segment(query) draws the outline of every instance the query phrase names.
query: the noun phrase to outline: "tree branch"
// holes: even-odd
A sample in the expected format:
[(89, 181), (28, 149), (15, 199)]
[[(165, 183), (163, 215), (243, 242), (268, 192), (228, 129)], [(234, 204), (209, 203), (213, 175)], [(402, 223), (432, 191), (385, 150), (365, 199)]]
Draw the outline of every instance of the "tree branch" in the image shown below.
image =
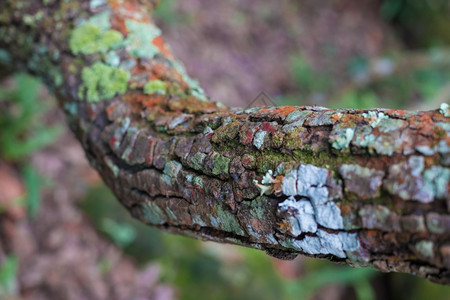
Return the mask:
[(71, 128), (82, 144), (90, 161), (126, 208), (141, 221), (168, 231), (197, 238), (241, 245), (263, 250), (276, 257), (291, 258), (299, 254), (324, 258), (357, 266), (373, 266), (380, 270), (411, 273), (445, 284), (450, 284), (450, 199), (449, 195), (450, 163), (450, 111), (444, 104), (439, 111), (413, 112), (397, 110), (332, 110), (320, 107), (271, 107), (242, 110), (227, 108), (219, 103), (209, 101), (198, 84), (187, 75), (181, 63), (176, 61), (149, 16), (152, 7), (137, 1), (27, 1), (0, 0), (3, 13), (0, 17), (0, 48), (8, 54), (9, 64), (37, 75), (54, 91), (66, 113)]

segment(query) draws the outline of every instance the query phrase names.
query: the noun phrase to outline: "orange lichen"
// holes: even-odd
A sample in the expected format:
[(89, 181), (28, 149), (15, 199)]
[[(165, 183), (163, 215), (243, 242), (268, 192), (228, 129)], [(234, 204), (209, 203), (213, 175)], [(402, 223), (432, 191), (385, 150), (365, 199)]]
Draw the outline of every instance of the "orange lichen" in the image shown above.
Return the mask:
[(173, 59), (173, 56), (170, 50), (165, 44), (161, 36), (157, 36), (152, 42), (153, 45), (158, 48), (159, 51), (165, 56), (170, 59)]

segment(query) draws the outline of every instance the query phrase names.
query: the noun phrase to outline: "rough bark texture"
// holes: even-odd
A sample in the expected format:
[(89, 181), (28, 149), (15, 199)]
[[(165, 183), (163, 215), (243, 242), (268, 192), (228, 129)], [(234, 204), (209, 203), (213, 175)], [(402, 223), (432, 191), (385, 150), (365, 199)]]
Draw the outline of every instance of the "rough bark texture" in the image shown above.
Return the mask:
[(240, 110), (227, 108), (219, 103), (210, 102), (196, 82), (187, 75), (182, 65), (175, 60), (148, 15), (152, 5), (144, 1), (32, 1), (0, 0), (0, 43), (2, 63), (17, 69), (24, 69), (41, 77), (58, 97), (72, 129), (82, 144), (90, 161), (126, 208), (138, 219), (165, 230), (202, 239), (233, 243), (263, 250), (276, 257), (291, 258), (299, 254), (324, 258), (357, 266), (371, 265), (383, 271), (407, 272), (446, 284), (450, 284), (450, 183), (450, 112), (446, 104), (436, 111), (414, 112), (391, 110), (331, 110), (320, 107), (281, 107)]

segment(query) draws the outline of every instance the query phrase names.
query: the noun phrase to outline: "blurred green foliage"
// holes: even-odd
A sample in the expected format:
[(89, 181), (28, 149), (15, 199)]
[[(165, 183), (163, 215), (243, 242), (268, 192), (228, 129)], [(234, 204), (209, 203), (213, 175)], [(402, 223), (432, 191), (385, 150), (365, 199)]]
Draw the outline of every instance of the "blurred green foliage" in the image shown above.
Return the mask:
[(414, 48), (425, 48), (433, 46), (439, 46), (450, 45), (450, 16), (450, 3), (446, 0), (383, 0), (380, 10), (380, 14), (388, 21), (393, 24), (399, 34), (407, 45)]
[(52, 104), (46, 99), (40, 99), (38, 95), (43, 85), (36, 78), (26, 74), (20, 73), (14, 76), (13, 84), (0, 86), (0, 157), (8, 161), (16, 163), (21, 168), (26, 190), (26, 194), (24, 198), (18, 200), (26, 206), (29, 216), (33, 217), (37, 215), (41, 199), (41, 188), (49, 182), (41, 177), (28, 161), (30, 155), (53, 142), (63, 131), (63, 126), (59, 125), (46, 125), (44, 121), (45, 115), (51, 107)]
[(165, 1), (161, 1), (155, 10), (154, 13), (155, 18), (158, 19), (163, 20), (166, 24), (173, 25), (185, 21), (184, 17), (179, 15), (174, 8), (174, 3), (175, 5), (176, 0), (163, 0)]
[(42, 99), (38, 99), (41, 86), (40, 82), (34, 77), (21, 73), (14, 76), (15, 87), (0, 87), (0, 126), (1, 133), (0, 138), (0, 153), (2, 157), (8, 160), (17, 161), (21, 160), (38, 150), (54, 141), (59, 135), (63, 131), (63, 127), (59, 125), (55, 126), (48, 126), (42, 121), (45, 114), (51, 106)]
[(18, 260), (18, 258), (14, 255), (10, 255), (3, 260), (0, 264), (0, 300), (3, 297), (12, 296), (16, 294), (17, 284)]

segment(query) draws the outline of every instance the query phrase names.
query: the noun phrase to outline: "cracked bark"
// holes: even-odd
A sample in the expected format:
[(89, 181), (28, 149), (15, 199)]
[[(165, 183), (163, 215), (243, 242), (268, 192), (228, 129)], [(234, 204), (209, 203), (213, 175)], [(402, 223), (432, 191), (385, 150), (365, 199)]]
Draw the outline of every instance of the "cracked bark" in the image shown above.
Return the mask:
[(395, 110), (331, 110), (320, 107), (269, 107), (244, 110), (232, 109), (208, 100), (201, 89), (185, 72), (162, 40), (149, 15), (153, 5), (142, 1), (27, 1), (1, 0), (0, 35), (1, 63), (16, 70), (25, 70), (39, 76), (57, 96), (71, 128), (83, 146), (90, 162), (132, 215), (146, 223), (168, 231), (201, 239), (241, 245), (263, 250), (274, 256), (288, 259), (300, 254), (323, 258), (356, 266), (373, 266), (379, 270), (411, 273), (444, 284), (450, 284), (450, 183), (450, 139), (449, 108), (444, 105), (436, 111), (414, 112)]

